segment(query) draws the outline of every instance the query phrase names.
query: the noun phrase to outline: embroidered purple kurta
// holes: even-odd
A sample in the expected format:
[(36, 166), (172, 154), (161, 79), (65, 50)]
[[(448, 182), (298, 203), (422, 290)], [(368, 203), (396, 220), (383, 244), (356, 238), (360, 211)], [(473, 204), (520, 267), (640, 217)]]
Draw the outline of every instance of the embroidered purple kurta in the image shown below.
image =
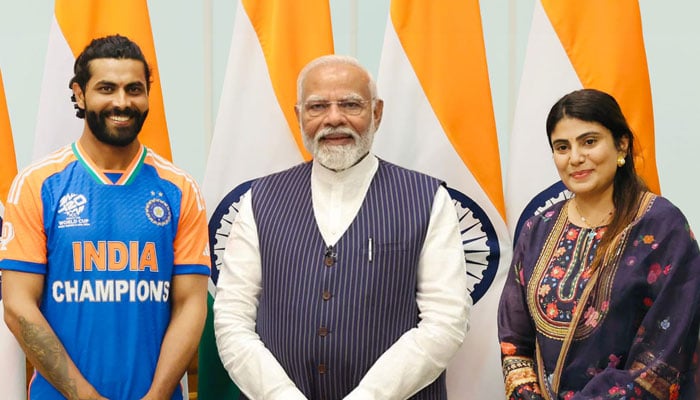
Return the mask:
[[(648, 195), (640, 208), (639, 216), (616, 244), (611, 263), (601, 266), (600, 275), (585, 305), (578, 302), (592, 274), (589, 267), (606, 227), (589, 229), (576, 226), (568, 220), (566, 202), (557, 204), (526, 222), (515, 248), (510, 275), (503, 290), (498, 316), (499, 335), (508, 399), (696, 399), (694, 376), (697, 360), (695, 354), (700, 318), (700, 253), (697, 242), (683, 214), (665, 198)], [(548, 395), (554, 371), (574, 313), (578, 307), (584, 307), (560, 375), (558, 394)], [(536, 343), (542, 359), (538, 362)]]

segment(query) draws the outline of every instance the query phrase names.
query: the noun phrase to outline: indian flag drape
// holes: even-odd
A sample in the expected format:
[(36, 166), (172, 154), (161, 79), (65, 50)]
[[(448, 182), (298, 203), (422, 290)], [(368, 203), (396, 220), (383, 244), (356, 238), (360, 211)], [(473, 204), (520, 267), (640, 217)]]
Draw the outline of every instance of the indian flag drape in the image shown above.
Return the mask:
[(497, 305), (511, 255), (509, 235), (504, 220), (505, 215), (499, 154), (478, 0), (392, 0), (378, 76), (378, 95), (385, 100), (383, 121), (376, 136), (374, 150), (379, 157), (445, 180), (459, 215), (473, 306), (470, 317), (470, 330), (463, 346), (447, 369), (448, 394), (451, 399), (495, 399), (504, 397), (504, 388), (499, 359), (496, 318)]
[(146, 0), (95, 1), (91, 0), (55, 0), (54, 15), (50, 29), (48, 46), (37, 121), (33, 159), (37, 159), (56, 149), (77, 139), (82, 132), (84, 121), (75, 117), (74, 103), (70, 99), (72, 92), (68, 85), (73, 73), (73, 66), (75, 59), (90, 42), (94, 38), (115, 34), (126, 36), (138, 44), (152, 69), (152, 83), (149, 95), (149, 114), (139, 137), (140, 141), (167, 159), (172, 159), (157, 65), (156, 55)]
[[(2, 395), (9, 399), (19, 399), (26, 397), (26, 379), (24, 354), (16, 340), (3, 321), (2, 293), (0, 288), (0, 386)], [(0, 227), (2, 227), (2, 217), (4, 213), (4, 205), (12, 180), (17, 173), (17, 167), (9, 116), (7, 108), (1, 71), (0, 73)], [(0, 283), (2, 278), (0, 270)]]
[(578, 2), (565, 2), (554, 0), (537, 0), (535, 4), (510, 142), (510, 152), (507, 179), (507, 216), (509, 227), (517, 235), (520, 226), (526, 219), (552, 204), (570, 196), (561, 183), (552, 160), (545, 129), (545, 120), (552, 105), (567, 92), (583, 88), (595, 88), (611, 94), (617, 99), (637, 139), (635, 161), (638, 171), (653, 192), (660, 192), (655, 158), (654, 127), (651, 93), (638, 0), (607, 1), (603, 0), (590, 0)]
[(268, 0), (264, 1), (242, 0), (238, 5), (224, 85), (203, 184), (203, 191), (208, 208), (212, 264), (208, 317), (200, 347), (198, 392), (200, 400), (235, 398), (238, 392), (221, 365), (214, 340), (211, 307), (224, 247), (241, 196), (250, 186), (251, 180), (278, 170), (286, 169), (310, 157), (303, 148), (298, 124), (294, 114), (297, 75), (304, 65), (318, 56), (333, 53), (329, 0)]

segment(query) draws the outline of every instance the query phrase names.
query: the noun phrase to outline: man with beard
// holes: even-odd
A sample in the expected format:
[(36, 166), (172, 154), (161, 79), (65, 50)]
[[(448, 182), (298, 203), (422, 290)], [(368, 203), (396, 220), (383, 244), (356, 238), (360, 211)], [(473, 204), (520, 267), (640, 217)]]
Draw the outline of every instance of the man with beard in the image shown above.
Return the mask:
[(81, 138), (26, 168), (15, 179), (8, 198), (4, 234), (0, 246), (5, 321), (37, 371), (30, 385), (30, 399), (184, 399), (179, 382), (196, 350), (205, 319), (207, 285), (210, 263), (204, 203), (194, 179), (138, 142), (138, 136), (149, 109), (150, 69), (138, 45), (118, 34), (93, 40), (77, 58), (70, 85), (79, 118), (86, 119)]
[(455, 207), (440, 180), (381, 161), (370, 152), (373, 136), (382, 118), (383, 102), (377, 97), (376, 85), (369, 73), (354, 58), (331, 55), (312, 60), (299, 74), (296, 111), (306, 148), (314, 157), (313, 161), (256, 180), (242, 201), (226, 247), (214, 305), (215, 334), (222, 362), (237, 385), (249, 399), (264, 399), (446, 399), (444, 369), (465, 338), (470, 301), (467, 289), (465, 262)]

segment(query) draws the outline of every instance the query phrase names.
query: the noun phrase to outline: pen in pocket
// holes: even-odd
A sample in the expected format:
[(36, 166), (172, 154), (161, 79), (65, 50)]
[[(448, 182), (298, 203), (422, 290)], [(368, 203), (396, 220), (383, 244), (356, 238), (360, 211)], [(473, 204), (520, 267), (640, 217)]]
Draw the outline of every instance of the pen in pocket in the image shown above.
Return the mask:
[(369, 237), (368, 242), (368, 262), (370, 262), (370, 264), (373, 260), (373, 241), (372, 237)]

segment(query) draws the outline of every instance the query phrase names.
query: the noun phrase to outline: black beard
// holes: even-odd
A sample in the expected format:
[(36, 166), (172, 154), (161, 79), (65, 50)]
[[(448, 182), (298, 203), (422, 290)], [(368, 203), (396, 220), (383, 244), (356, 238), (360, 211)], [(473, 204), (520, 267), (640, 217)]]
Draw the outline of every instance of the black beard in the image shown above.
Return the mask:
[[(142, 113), (137, 110), (129, 108), (123, 109), (115, 109), (107, 111), (103, 111), (98, 114), (96, 112), (86, 110), (86, 121), (94, 136), (102, 143), (119, 147), (125, 147), (133, 142), (136, 138), (141, 130), (146, 118), (148, 114), (148, 110)], [(108, 130), (106, 123), (106, 119), (112, 115), (119, 115), (134, 118), (134, 122), (131, 126), (112, 130)]]

